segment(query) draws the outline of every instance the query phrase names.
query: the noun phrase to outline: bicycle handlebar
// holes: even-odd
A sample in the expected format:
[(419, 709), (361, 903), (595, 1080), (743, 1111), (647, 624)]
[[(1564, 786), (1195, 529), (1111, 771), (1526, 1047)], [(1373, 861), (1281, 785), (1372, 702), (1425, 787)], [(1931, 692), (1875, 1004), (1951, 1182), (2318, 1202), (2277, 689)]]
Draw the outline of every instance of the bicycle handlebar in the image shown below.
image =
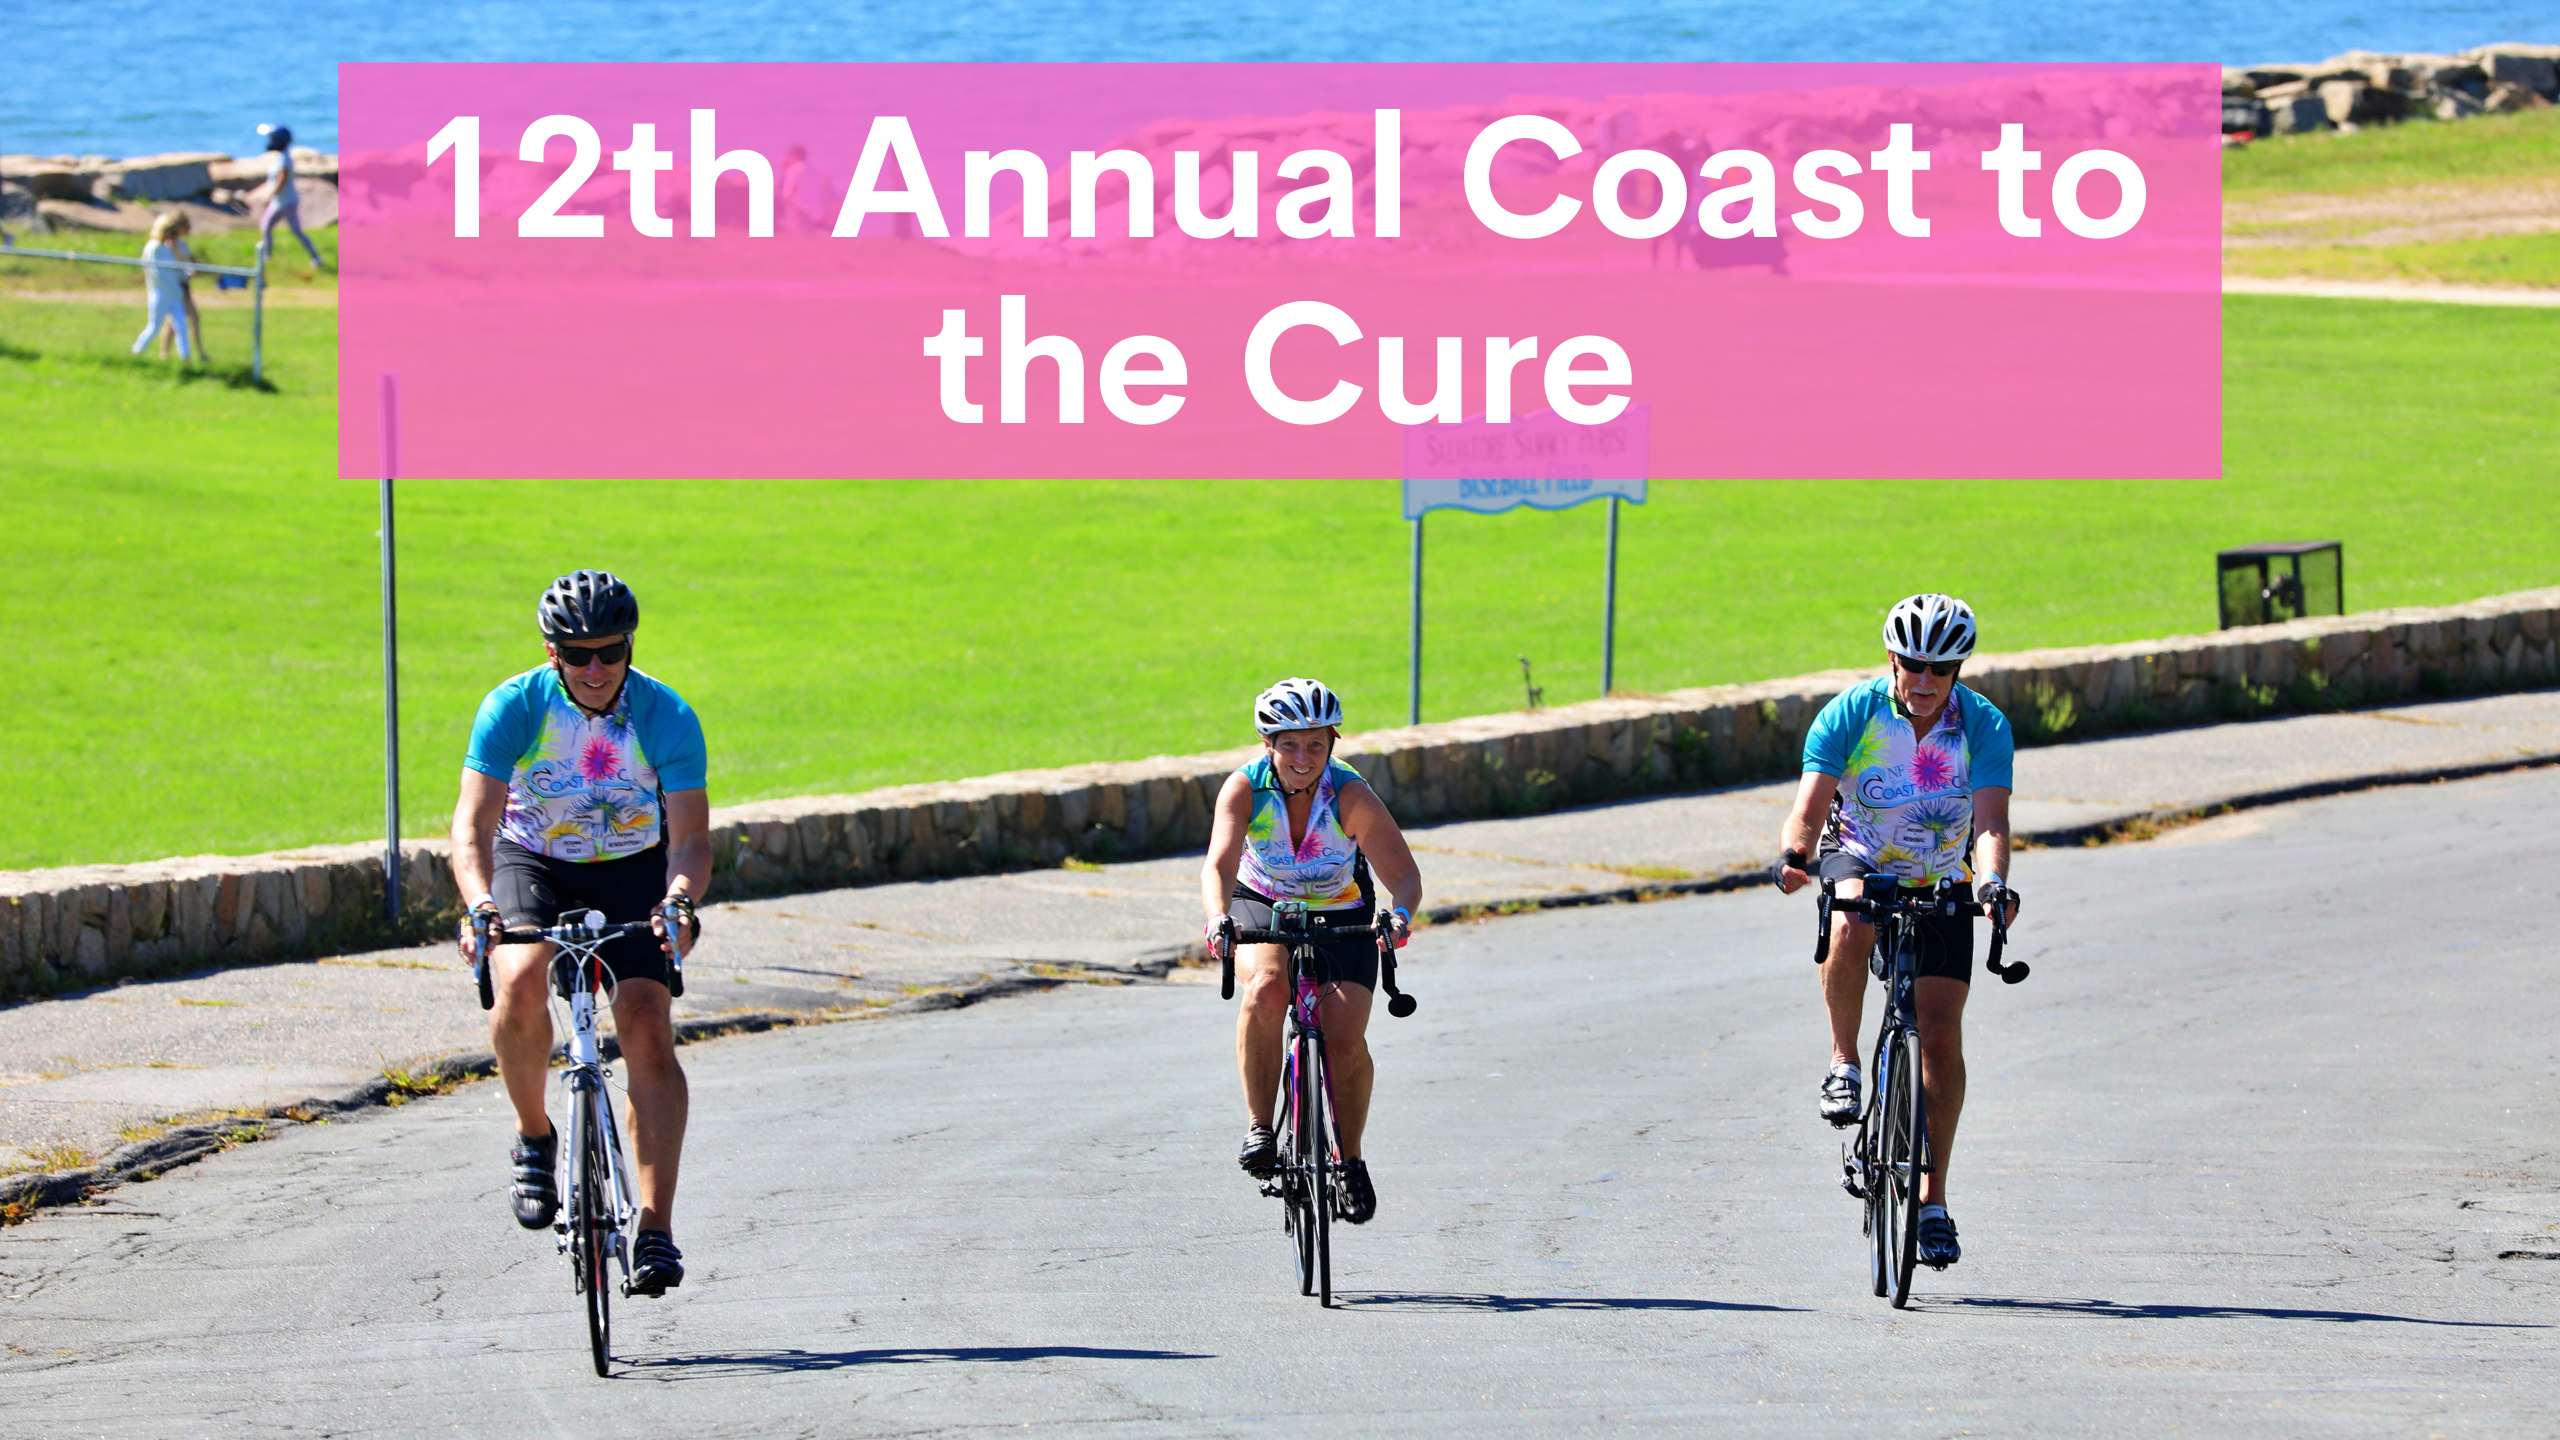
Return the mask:
[(1963, 916), (1967, 917), (1990, 916), (1994, 925), (1991, 949), (1985, 966), (2006, 984), (2022, 983), (2031, 971), (2025, 962), (2003, 963), (2007, 927), (2006, 906), (1944, 899), (1922, 892), (1882, 899), (1865, 897), (1842, 898), (1832, 895), (1826, 885), (1821, 902), (1823, 910), (1817, 942), (1816, 964), (1826, 961), (1829, 944), (1828, 912), (1835, 910), (1872, 917), (1887, 914)]
[[(1382, 911), (1370, 929), (1379, 948), (1382, 987), (1389, 996), (1388, 1012), (1392, 1017), (1406, 1018), (1418, 1010), (1418, 1000), (1400, 991), (1396, 984), (1392, 918)], [(1227, 931), (1234, 945), (1269, 944), (1292, 946), (1311, 944), (1328, 939), (1342, 939), (1361, 932), (1349, 929), (1288, 931), (1229, 927)], [(1233, 958), (1231, 949), (1223, 965), (1222, 998), (1233, 999)]]

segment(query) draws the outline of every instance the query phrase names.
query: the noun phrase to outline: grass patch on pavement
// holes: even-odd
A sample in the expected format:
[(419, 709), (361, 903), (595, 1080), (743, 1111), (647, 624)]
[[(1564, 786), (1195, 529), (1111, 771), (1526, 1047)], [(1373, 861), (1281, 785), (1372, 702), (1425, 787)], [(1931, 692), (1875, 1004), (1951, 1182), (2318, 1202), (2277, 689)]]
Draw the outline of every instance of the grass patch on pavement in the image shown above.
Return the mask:
[[(645, 605), (638, 662), (692, 699), (709, 731), (715, 804), (1247, 743), (1253, 693), (1286, 673), (1318, 674), (1345, 692), (1355, 730), (1404, 719), (1407, 536), (1389, 483), (416, 482), (402, 487), (403, 782), (409, 835), (442, 831), (473, 710), (491, 685), (539, 659), (529, 620), (541, 585), (582, 563), (622, 571)], [(2068, 482), (1655, 482), (1653, 502), (1624, 513), (1617, 682), (1630, 691), (1751, 680), (1874, 661), (1880, 610), (1909, 590), (1949, 588), (1981, 606), (1989, 650), (2132, 639), (2213, 628), (2212, 551), (2264, 539), (2344, 539), (2349, 605), (2435, 604), (2560, 582), (2560, 509), (2549, 502), (2560, 438), (2560, 314), (2237, 296), (2226, 303), (2226, 480)], [(139, 305), (0, 301), (1, 628), (19, 640), (11, 705), (0, 708), (0, 788), (14, 799), (0, 869), (254, 851), (379, 834), (381, 717), (375, 485), (334, 478), (334, 311), (278, 309), (268, 315), (272, 393), (227, 389), (84, 357), (139, 325)], [(1554, 704), (1597, 691), (1603, 508), (1429, 521), (1425, 719), (1519, 708), (1524, 652)]]

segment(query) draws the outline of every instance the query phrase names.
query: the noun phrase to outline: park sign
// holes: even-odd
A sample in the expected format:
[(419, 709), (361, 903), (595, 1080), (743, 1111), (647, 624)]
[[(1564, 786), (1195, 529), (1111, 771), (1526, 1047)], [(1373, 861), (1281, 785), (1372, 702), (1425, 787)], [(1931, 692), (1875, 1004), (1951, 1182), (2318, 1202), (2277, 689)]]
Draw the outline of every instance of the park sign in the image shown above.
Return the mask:
[(1373, 64), (352, 64), (341, 67), (341, 473), (378, 469), (377, 377), (401, 375), (403, 466), (416, 477), (1397, 478), (1408, 430), (1595, 428), (1648, 403), (1649, 470), (1666, 476), (1758, 478), (2211, 477), (2220, 475), (2220, 71), (2206, 64), (1985, 65)]
[(1651, 402), (1636, 402), (1606, 420), (1578, 424), (1547, 410), (1510, 424), (1493, 425), (1478, 416), (1451, 427), (1407, 426), (1404, 435), (1403, 519), (1418, 520), (1429, 510), (1451, 508), (1496, 514), (1524, 504), (1553, 511), (1608, 496), (1644, 503), (1648, 471)]

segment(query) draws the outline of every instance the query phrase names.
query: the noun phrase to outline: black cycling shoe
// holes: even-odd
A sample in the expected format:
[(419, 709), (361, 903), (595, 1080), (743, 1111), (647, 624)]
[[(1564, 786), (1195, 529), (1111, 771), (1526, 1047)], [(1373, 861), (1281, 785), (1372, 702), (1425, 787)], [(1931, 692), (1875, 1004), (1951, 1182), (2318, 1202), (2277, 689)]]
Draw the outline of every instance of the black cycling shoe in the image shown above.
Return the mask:
[(1943, 1205), (1929, 1204), (1921, 1207), (1917, 1243), (1917, 1257), (1920, 1263), (1941, 1270), (1958, 1262), (1961, 1255), (1956, 1228)]
[(1835, 1065), (1821, 1086), (1821, 1117), (1836, 1127), (1844, 1127), (1858, 1122), (1860, 1107), (1860, 1077), (1854, 1067)]
[(527, 1230), (538, 1230), (552, 1225), (560, 1206), (556, 1182), (558, 1135), (556, 1128), (551, 1134), (538, 1138), (519, 1135), (517, 1145), (509, 1152), (513, 1168), (512, 1202), (517, 1223)]
[(660, 1297), (666, 1291), (680, 1286), (684, 1276), (681, 1252), (674, 1246), (670, 1233), (664, 1230), (641, 1230), (637, 1235), (634, 1250), (634, 1270), (624, 1288), (626, 1295), (637, 1297)]
[(1340, 1188), (1341, 1218), (1354, 1225), (1367, 1223), (1376, 1214), (1377, 1198), (1364, 1160), (1351, 1159), (1344, 1162)]
[(1268, 1126), (1254, 1125), (1249, 1128), (1245, 1144), (1237, 1156), (1240, 1168), (1256, 1180), (1267, 1181), (1276, 1173), (1279, 1166), (1279, 1157), (1273, 1132)]

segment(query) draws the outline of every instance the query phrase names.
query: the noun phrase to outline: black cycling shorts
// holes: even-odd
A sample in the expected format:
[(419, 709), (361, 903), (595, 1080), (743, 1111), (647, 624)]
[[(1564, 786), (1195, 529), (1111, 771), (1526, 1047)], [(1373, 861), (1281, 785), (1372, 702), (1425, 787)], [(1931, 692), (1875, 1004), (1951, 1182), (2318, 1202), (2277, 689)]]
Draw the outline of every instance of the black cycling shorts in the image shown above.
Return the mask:
[[(1919, 951), (1914, 968), (1916, 976), (1950, 979), (1969, 985), (1973, 975), (1973, 916), (1928, 915), (1919, 919), (1912, 929)], [(1869, 962), (1871, 970), (1882, 976), (1885, 957), (1871, 950)], [(1843, 916), (1850, 924), (1873, 930), (1873, 922), (1863, 915)]]
[[(668, 853), (665, 844), (617, 859), (578, 863), (539, 855), (503, 838), (495, 841), (492, 892), (508, 929), (546, 928), (558, 924), (562, 914), (602, 910), (608, 923), (646, 922), (666, 894)], [(619, 981), (646, 980), (668, 985), (674, 994), (672, 965), (654, 934), (620, 936), (603, 947), (599, 955)]]
[[(1365, 903), (1359, 907), (1311, 912), (1308, 918), (1311, 931), (1323, 937), (1316, 942), (1312, 969), (1318, 982), (1351, 984), (1375, 991), (1379, 967), (1373, 908)], [(1239, 929), (1274, 929), (1273, 900), (1239, 885), (1231, 896), (1230, 915)]]

